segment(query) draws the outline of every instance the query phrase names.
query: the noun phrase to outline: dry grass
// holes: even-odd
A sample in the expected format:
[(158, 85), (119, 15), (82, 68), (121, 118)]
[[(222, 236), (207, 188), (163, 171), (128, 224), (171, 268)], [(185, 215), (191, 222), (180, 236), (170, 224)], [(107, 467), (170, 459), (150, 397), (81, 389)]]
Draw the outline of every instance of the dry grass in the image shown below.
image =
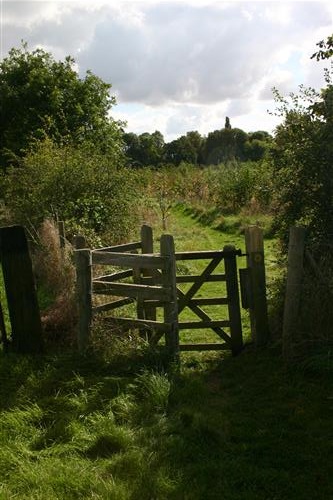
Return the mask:
[(33, 259), (35, 272), (39, 289), (45, 294), (51, 297), (51, 304), (42, 313), (42, 323), (47, 343), (56, 344), (60, 347), (66, 344), (72, 345), (75, 337), (74, 333), (77, 321), (77, 313), (75, 297), (75, 268), (73, 262), (73, 249), (71, 244), (66, 241), (65, 246), (61, 248), (58, 230), (56, 223), (51, 220), (45, 220), (40, 228), (38, 232), (38, 245), (34, 253)]

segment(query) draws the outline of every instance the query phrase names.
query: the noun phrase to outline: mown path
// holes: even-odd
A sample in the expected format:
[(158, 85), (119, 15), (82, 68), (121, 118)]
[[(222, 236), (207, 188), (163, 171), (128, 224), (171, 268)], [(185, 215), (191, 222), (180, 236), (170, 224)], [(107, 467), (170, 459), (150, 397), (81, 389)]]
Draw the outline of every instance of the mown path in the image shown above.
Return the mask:
[[(241, 221), (234, 216), (226, 218), (226, 230), (215, 229), (201, 223), (192, 216), (181, 207), (176, 207), (169, 216), (167, 227), (167, 232), (174, 236), (176, 251), (220, 250), (226, 245), (232, 245), (245, 252), (245, 240)], [(268, 288), (278, 272), (276, 253), (277, 243), (275, 239), (265, 238), (265, 257)], [(199, 330), (195, 331), (181, 331), (181, 342), (220, 342), (219, 337), (211, 330)], [(211, 283), (203, 285), (199, 292), (201, 297), (217, 297), (225, 295), (224, 285), (220, 283)], [(178, 272), (186, 274), (199, 274), (208, 261), (178, 262)], [(228, 319), (227, 306), (212, 306), (203, 310), (217, 320)], [(241, 309), (244, 341), (250, 341), (250, 329), (248, 311)], [(181, 321), (195, 321), (199, 319), (186, 308), (180, 317)], [(237, 262), (238, 268), (246, 267), (246, 257), (238, 257)], [(154, 228), (155, 241), (162, 232), (161, 225), (156, 224)], [(256, 223), (256, 217), (248, 218), (248, 223)], [(181, 288), (185, 292), (189, 287)], [(268, 224), (266, 216), (264, 223)], [(158, 241), (154, 248), (158, 248)]]

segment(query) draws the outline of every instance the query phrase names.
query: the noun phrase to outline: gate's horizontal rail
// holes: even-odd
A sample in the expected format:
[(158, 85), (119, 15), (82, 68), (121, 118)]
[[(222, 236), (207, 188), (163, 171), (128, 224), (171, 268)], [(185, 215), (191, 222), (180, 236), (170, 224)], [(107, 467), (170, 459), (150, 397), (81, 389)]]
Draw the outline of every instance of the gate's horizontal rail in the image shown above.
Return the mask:
[(226, 277), (225, 274), (212, 274), (208, 276), (206, 276), (203, 281), (203, 277), (200, 275), (187, 275), (177, 276), (176, 278), (176, 282), (179, 283), (186, 283), (207, 282), (215, 282), (226, 281)]
[(102, 312), (113, 310), (118, 308), (132, 303), (135, 302), (135, 298), (126, 298), (118, 300), (117, 300), (104, 304), (92, 307), (92, 313), (95, 314)]
[(226, 305), (229, 303), (229, 299), (226, 297), (213, 297), (209, 298), (192, 298), (190, 302), (194, 305), (200, 306), (205, 305)]
[[(219, 297), (201, 298), (201, 297), (197, 299), (191, 299), (189, 302), (188, 307), (203, 306), (217, 306), (228, 305), (230, 300), (226, 297)], [(158, 300), (145, 300), (145, 304), (147, 304), (147, 306), (162, 307), (164, 306), (164, 302), (162, 302)]]
[(92, 258), (92, 264), (96, 264), (113, 265), (121, 267), (127, 267), (149, 269), (166, 269), (168, 264), (168, 259), (164, 257), (153, 255), (143, 254), (145, 255), (135, 254), (128, 254), (108, 252), (101, 252), (97, 250), (93, 250), (91, 254)]
[(230, 350), (230, 346), (228, 344), (224, 343), (207, 343), (199, 344), (201, 343), (196, 343), (194, 344), (180, 344), (179, 347), (179, 351), (209, 351), (226, 350)]
[(222, 259), (229, 256), (232, 252), (236, 255), (241, 256), (243, 251), (239, 250), (235, 250), (234, 252), (227, 251), (229, 252), (224, 251), (220, 250), (222, 251), (196, 251), (190, 252), (192, 251), (182, 252), (175, 252), (175, 257), (176, 261), (179, 260), (193, 260), (202, 259), (200, 260), (207, 259), (220, 258)]
[[(195, 298), (190, 300), (188, 306), (189, 307), (193, 306), (212, 305), (228, 305), (229, 301), (228, 298), (224, 297), (213, 297), (211, 298)], [(164, 302), (159, 301), (155, 300), (146, 300), (145, 302), (148, 306), (161, 307), (164, 305)]]
[(112, 282), (112, 283), (101, 281), (93, 280), (93, 293), (97, 294), (121, 296), (144, 299), (154, 299), (164, 301), (171, 301), (171, 292), (168, 288), (164, 288), (155, 286), (149, 286), (137, 284), (117, 283)]
[(145, 328), (158, 331), (167, 332), (171, 331), (171, 324), (169, 323), (159, 322), (151, 320), (140, 319), (124, 318), (107, 317), (103, 320), (109, 323), (117, 325), (135, 328), (135, 327), (140, 328)]
[[(215, 282), (225, 282), (226, 278), (225, 274), (212, 274), (207, 276), (203, 279), (202, 275), (180, 275), (176, 276), (176, 283), (192, 283)], [(151, 277), (142, 277), (141, 282), (147, 285), (152, 284), (157, 284), (162, 283), (162, 279), (161, 274)]]
[(96, 249), (96, 251), (107, 252), (123, 252), (130, 251), (143, 248), (142, 247), (142, 243), (140, 242), (130, 242), (132, 243), (116, 245), (114, 246), (104, 247)]
[(133, 269), (129, 270), (118, 272), (111, 274), (101, 276), (94, 278), (94, 280), (107, 282), (111, 282), (116, 281), (130, 277), (134, 276), (133, 275)]
[(178, 323), (179, 327), (179, 329), (201, 329), (212, 328), (229, 327), (231, 323), (230, 322), (229, 320), (224, 320), (216, 321), (212, 320), (214, 321), (203, 321), (197, 322), (199, 321), (189, 322), (180, 322)]

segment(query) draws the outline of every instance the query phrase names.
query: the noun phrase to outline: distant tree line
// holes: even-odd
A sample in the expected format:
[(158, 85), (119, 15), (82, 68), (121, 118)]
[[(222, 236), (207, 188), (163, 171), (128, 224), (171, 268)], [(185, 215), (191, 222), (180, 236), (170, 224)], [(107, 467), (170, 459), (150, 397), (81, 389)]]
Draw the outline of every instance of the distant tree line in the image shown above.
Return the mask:
[(183, 162), (193, 164), (210, 165), (235, 161), (257, 161), (263, 159), (272, 142), (272, 136), (266, 131), (257, 131), (248, 133), (238, 128), (232, 128), (228, 117), (226, 117), (225, 126), (218, 130), (208, 133), (207, 137), (203, 136), (197, 131), (191, 131), (168, 143), (165, 143), (163, 135), (158, 131), (151, 133), (146, 132), (139, 135), (132, 133), (124, 133), (125, 151), (128, 163), (133, 167), (148, 166), (157, 166), (163, 164), (178, 165)]

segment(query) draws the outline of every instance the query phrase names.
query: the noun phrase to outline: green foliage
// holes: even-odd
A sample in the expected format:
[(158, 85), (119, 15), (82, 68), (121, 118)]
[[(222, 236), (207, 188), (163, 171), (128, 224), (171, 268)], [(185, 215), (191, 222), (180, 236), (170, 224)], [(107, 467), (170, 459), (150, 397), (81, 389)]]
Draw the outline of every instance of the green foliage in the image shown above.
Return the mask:
[(218, 189), (217, 206), (226, 213), (237, 213), (240, 209), (248, 207), (251, 210), (251, 204), (262, 210), (268, 209), (271, 196), (271, 171), (267, 163), (261, 163), (248, 162), (244, 163), (236, 163), (225, 166), (220, 166), (215, 173), (215, 181)]
[(164, 148), (164, 140), (163, 135), (158, 131), (151, 134), (146, 132), (138, 136), (133, 133), (124, 134), (125, 151), (128, 158), (129, 165), (134, 167), (149, 166), (156, 166), (163, 162)]
[(232, 162), (236, 161), (259, 160), (263, 159), (269, 140), (269, 134), (265, 137), (261, 137), (261, 142), (259, 143), (254, 141), (258, 141), (257, 137), (254, 134), (256, 133), (249, 134), (238, 128), (232, 129), (229, 122), (228, 127), (209, 133), (203, 147), (203, 160), (206, 165)]
[(5, 167), (14, 163), (30, 148), (34, 141), (49, 137), (58, 144), (68, 143), (80, 144), (84, 141), (89, 141), (97, 148), (104, 152), (113, 153), (118, 157), (121, 149), (121, 125), (109, 118), (108, 114), (115, 101), (114, 97), (110, 97), (110, 85), (88, 71), (83, 79), (79, 78), (73, 57), (66, 57), (65, 61), (55, 61), (50, 53), (40, 49), (30, 52), (26, 43), (19, 49), (13, 48), (0, 64), (0, 91), (1, 95), (0, 108), (1, 121), (0, 128), (1, 142), (0, 165)]
[(182, 162), (196, 164), (201, 162), (201, 156), (202, 148), (204, 141), (200, 134), (196, 131), (191, 131), (185, 135), (178, 138), (165, 145), (165, 151), (164, 158), (166, 162), (171, 164), (178, 165)]
[(238, 128), (232, 129), (230, 123), (226, 120), (226, 127), (209, 133), (207, 137), (202, 137), (198, 131), (191, 131), (168, 143), (164, 143), (163, 135), (157, 131), (152, 134), (145, 133), (138, 136), (134, 133), (124, 134), (125, 150), (129, 165), (136, 167), (141, 167), (171, 165), (191, 164), (196, 165), (216, 165), (223, 162), (225, 163), (239, 161), (258, 161), (264, 159), (272, 138), (267, 132), (261, 131), (247, 133)]
[(329, 71), (326, 75), (327, 87), (320, 92), (300, 86), (299, 94), (291, 94), (289, 99), (285, 99), (275, 90), (275, 97), (280, 106), (278, 111), (283, 118), (283, 123), (277, 127), (274, 144), (271, 155), (273, 165), (276, 197), (276, 218), (275, 223), (283, 242), (287, 240), (289, 227), (296, 224), (308, 225), (310, 238), (317, 245), (326, 244), (333, 234), (333, 214), (332, 210), (333, 196), (333, 88)]
[(136, 177), (135, 173), (119, 166), (115, 166), (112, 158), (93, 152), (89, 146), (84, 145), (75, 148), (71, 146), (57, 146), (48, 139), (39, 143), (22, 161), (22, 167), (13, 169), (2, 177), (2, 192), (13, 222), (25, 225), (29, 229), (32, 225), (37, 228), (44, 219), (57, 217), (66, 223), (68, 235), (82, 233), (89, 237), (109, 238), (109, 242), (117, 242), (130, 234), (136, 215), (133, 210), (137, 192)]
[(317, 61), (331, 58), (333, 55), (333, 34), (329, 36), (328, 36), (326, 40), (322, 40), (316, 44), (319, 48), (321, 50), (319, 50), (311, 56), (311, 59), (315, 57)]
[(177, 167), (168, 166), (157, 171), (145, 169), (146, 194), (157, 200), (161, 198), (168, 203), (169, 208), (176, 203), (184, 203), (196, 207), (205, 207), (205, 209), (217, 210), (223, 213), (235, 213), (242, 209), (269, 211), (272, 197), (272, 170), (268, 161), (259, 162), (232, 162), (204, 168), (200, 168), (192, 164), (182, 163)]
[[(332, 292), (331, 276), (332, 272), (331, 243), (333, 232), (333, 97), (332, 72), (325, 70), (326, 87), (319, 92), (314, 89), (301, 86), (297, 94), (291, 94), (285, 99), (275, 89), (275, 97), (279, 107), (277, 112), (283, 119), (282, 124), (277, 127), (272, 149), (270, 153), (273, 168), (275, 216), (273, 226), (282, 243), (282, 251), (286, 254), (290, 226), (296, 225), (307, 226), (306, 247), (306, 257), (303, 268), (302, 286), (298, 316), (290, 346), (295, 356), (306, 358), (311, 353), (319, 348), (330, 351), (332, 343), (332, 316), (331, 312)], [(312, 56), (319, 60), (331, 57), (331, 36), (326, 43), (321, 41), (318, 45), (322, 50)], [(277, 311), (281, 302), (281, 292), (278, 296), (273, 298)], [(311, 262), (309, 255), (313, 256), (314, 266)]]

